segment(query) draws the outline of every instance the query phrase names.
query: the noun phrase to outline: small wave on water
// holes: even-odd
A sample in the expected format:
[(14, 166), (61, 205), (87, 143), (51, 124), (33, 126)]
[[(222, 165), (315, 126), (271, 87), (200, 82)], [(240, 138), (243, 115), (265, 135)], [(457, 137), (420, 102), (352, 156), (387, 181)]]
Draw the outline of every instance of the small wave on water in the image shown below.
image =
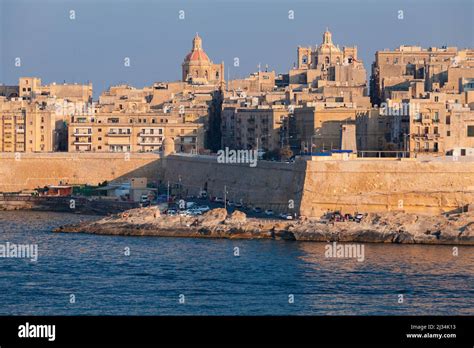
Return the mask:
[[(97, 218), (63, 213), (33, 213), (24, 212), (0, 212), (0, 243), (34, 243), (38, 245), (38, 261), (10, 258), (0, 258), (0, 315), (358, 315), (474, 315), (474, 248), (459, 246), (459, 255), (454, 257), (451, 246), (365, 244), (365, 258), (363, 262), (348, 258), (325, 258), (325, 243), (272, 241), (266, 240), (226, 240), (107, 236), (80, 234), (61, 234), (50, 232), (56, 226)], [(234, 247), (239, 247), (239, 256), (234, 255)], [(69, 302), (72, 294), (76, 302)], [(403, 303), (398, 301), (403, 294)]]

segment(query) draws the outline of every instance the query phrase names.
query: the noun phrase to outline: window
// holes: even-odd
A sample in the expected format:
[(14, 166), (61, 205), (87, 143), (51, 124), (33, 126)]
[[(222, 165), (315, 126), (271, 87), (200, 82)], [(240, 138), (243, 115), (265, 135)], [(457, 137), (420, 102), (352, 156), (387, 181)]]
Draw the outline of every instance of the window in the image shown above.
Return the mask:
[(474, 125), (471, 125), (467, 126), (467, 136), (470, 137), (474, 137)]
[(302, 58), (302, 64), (307, 64), (308, 60), (307, 54), (306, 56), (305, 54)]
[(451, 136), (451, 133), (449, 129), (447, 132), (447, 135), (448, 137)]
[(329, 61), (329, 57), (326, 56), (325, 59), (325, 64), (329, 64), (330, 60)]
[(450, 116), (446, 116), (446, 123), (447, 125), (451, 124), (451, 117)]
[(439, 102), (439, 97), (437, 96), (435, 96), (434, 99), (435, 102)]

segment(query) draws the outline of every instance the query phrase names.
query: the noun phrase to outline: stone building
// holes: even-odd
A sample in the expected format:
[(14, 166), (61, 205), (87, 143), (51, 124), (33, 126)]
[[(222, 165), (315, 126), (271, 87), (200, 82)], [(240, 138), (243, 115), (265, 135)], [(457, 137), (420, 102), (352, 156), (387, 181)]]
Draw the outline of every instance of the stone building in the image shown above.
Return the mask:
[(204, 147), (204, 124), (188, 122), (182, 117), (178, 117), (163, 113), (131, 114), (112, 114), (98, 114), (91, 116), (74, 116), (68, 127), (68, 140), (69, 152), (146, 152), (161, 151), (164, 138), (170, 138), (174, 140), (176, 152), (196, 152)]
[(473, 70), (474, 64), (474, 49), (459, 50), (455, 47), (446, 47), (440, 48), (432, 47), (425, 49), (418, 46), (401, 46), (394, 50), (376, 51), (375, 60), (372, 65), (371, 86), (371, 100), (373, 104), (379, 105), (387, 99), (394, 99), (393, 93), (399, 91), (408, 91), (414, 82), (420, 82), (420, 86), (426, 91), (440, 91), (448, 93), (459, 93), (463, 91), (461, 79), (474, 76)]
[(222, 86), (224, 82), (224, 63), (218, 64), (214, 64), (209, 58), (203, 49), (202, 44), (202, 40), (197, 33), (193, 40), (193, 46), (191, 52), (186, 56), (182, 65), (182, 81), (187, 83), (205, 85), (210, 84)]
[(63, 124), (62, 120), (58, 119), (55, 114), (50, 111), (42, 109), (35, 105), (29, 107), (7, 111), (0, 111), (0, 152), (51, 152), (59, 150), (61, 137), (65, 135), (60, 133), (63, 128)]
[(22, 98), (32, 100), (40, 96), (53, 96), (51, 97), (66, 99), (72, 102), (81, 102), (88, 103), (92, 102), (92, 82), (86, 85), (78, 84), (58, 84), (54, 83), (47, 85), (42, 85), (40, 78), (32, 77), (21, 77), (19, 80), (19, 96)]
[[(294, 69), (290, 70), (289, 75), (289, 81), (290, 87), (305, 86), (310, 88), (317, 89), (313, 92), (318, 92), (328, 96), (340, 96), (342, 92), (351, 93), (360, 96), (365, 95), (367, 84), (366, 72), (362, 62), (357, 56), (357, 47), (343, 47), (342, 50), (332, 42), (332, 33), (326, 30), (321, 44), (313, 49), (312, 47), (297, 47), (297, 63)], [(338, 90), (342, 87), (346, 88), (343, 90)], [(328, 87), (333, 87), (333, 91)]]
[[(323, 103), (307, 103), (304, 107), (294, 109), (294, 122), (296, 131), (296, 135), (293, 141), (294, 147), (304, 152), (314, 152), (334, 150), (342, 150), (342, 132), (345, 125), (348, 125), (347, 130), (356, 130), (357, 119), (363, 117), (368, 118), (371, 109), (364, 108), (360, 108), (355, 105), (347, 105), (342, 103), (329, 106)], [(353, 137), (357, 140), (357, 132)]]
[(226, 91), (244, 91), (248, 93), (253, 93), (270, 92), (274, 90), (276, 82), (275, 71), (260, 71), (253, 73), (248, 77), (244, 79), (236, 79), (227, 81)]
[(222, 148), (228, 147), (232, 149), (256, 149), (266, 151), (271, 151), (279, 148), (286, 144), (288, 135), (285, 125), (289, 114), (289, 110), (283, 106), (255, 105), (245, 107), (225, 106), (222, 112), (222, 121), (221, 125), (222, 137)]

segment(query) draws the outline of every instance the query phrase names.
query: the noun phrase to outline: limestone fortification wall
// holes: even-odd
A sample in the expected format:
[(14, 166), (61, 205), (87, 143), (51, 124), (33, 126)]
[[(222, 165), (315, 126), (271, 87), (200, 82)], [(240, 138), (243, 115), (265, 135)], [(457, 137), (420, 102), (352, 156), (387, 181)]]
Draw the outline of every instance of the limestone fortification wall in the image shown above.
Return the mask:
[(208, 193), (212, 196), (224, 198), (224, 186), (226, 186), (228, 199), (237, 202), (252, 203), (252, 205), (279, 211), (291, 212), (292, 210), (289, 206), (291, 199), (294, 203), (294, 210), (298, 211), (303, 187), (305, 166), (304, 162), (291, 164), (263, 161), (258, 161), (257, 166), (252, 168), (247, 164), (222, 164), (217, 162), (217, 157), (209, 156), (192, 157), (190, 156), (174, 155), (165, 158), (165, 180), (169, 180), (171, 184), (181, 184), (188, 194), (197, 194), (202, 189), (207, 188)]
[(398, 211), (433, 214), (454, 210), (474, 202), (474, 162), (454, 162), (450, 160), (437, 161), (377, 159), (373, 160), (358, 159), (342, 160), (308, 161), (304, 189), (301, 214), (309, 216), (319, 216), (325, 211), (339, 210), (349, 213), (357, 212)]
[(300, 160), (293, 164), (259, 161), (257, 167), (252, 168), (247, 165), (218, 164), (216, 158), (199, 158), (174, 155), (166, 159), (165, 179), (173, 183), (181, 182), (185, 191), (189, 194), (196, 194), (207, 185), (208, 192), (214, 196), (223, 197), (224, 186), (226, 186), (229, 200), (249, 202), (262, 208), (269, 208), (279, 211), (288, 211), (288, 200), (294, 200), (296, 209), (304, 216), (319, 217), (326, 211), (340, 210), (345, 213), (388, 211), (402, 211), (415, 213), (432, 214), (455, 210), (474, 202), (474, 162), (429, 160), (362, 159), (352, 158), (348, 160), (323, 158), (313, 161)]
[(171, 185), (180, 186), (184, 194), (198, 194), (201, 189), (206, 188), (210, 195), (223, 198), (226, 185), (228, 200), (242, 201), (264, 209), (269, 208), (278, 211), (289, 211), (289, 201), (294, 201), (294, 209), (303, 215), (318, 217), (327, 210), (339, 210), (346, 212), (402, 211), (435, 214), (446, 211), (451, 211), (474, 202), (474, 162), (437, 161), (376, 159), (322, 159), (311, 161), (299, 160), (294, 164), (260, 161), (254, 169), (247, 164), (222, 164), (217, 162), (217, 157), (172, 155), (162, 159), (156, 154), (131, 154), (128, 161), (123, 154), (97, 153), (52, 153), (46, 154), (24, 154), (17, 160), (13, 154), (0, 154), (0, 191), (10, 192), (56, 184), (60, 181), (71, 184), (97, 184), (106, 180), (124, 181), (131, 177), (146, 177), (150, 180), (160, 180), (169, 181)]
[(146, 177), (156, 180), (162, 171), (159, 154), (141, 154), (131, 153), (129, 159), (122, 153), (41, 153), (31, 154), (23, 153), (18, 157), (11, 153), (0, 153), (0, 192), (12, 192), (57, 184), (61, 181), (70, 184), (97, 184), (106, 180), (110, 181), (114, 179), (124, 181), (131, 177)]

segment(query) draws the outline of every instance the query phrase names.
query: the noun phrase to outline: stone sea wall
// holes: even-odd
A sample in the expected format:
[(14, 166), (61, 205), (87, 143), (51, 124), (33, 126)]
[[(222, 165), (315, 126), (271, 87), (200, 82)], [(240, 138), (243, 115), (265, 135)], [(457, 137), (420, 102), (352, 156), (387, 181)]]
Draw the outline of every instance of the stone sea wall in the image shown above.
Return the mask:
[(173, 155), (163, 158), (155, 154), (139, 154), (131, 153), (128, 158), (124, 153), (111, 154), (107, 153), (55, 153), (51, 154), (22, 154), (19, 159), (12, 154), (0, 154), (0, 191), (13, 192), (62, 182), (72, 184), (97, 184), (106, 180), (124, 181), (131, 177), (146, 177), (151, 181), (169, 182), (173, 192), (181, 189), (183, 194), (193, 195), (206, 188), (211, 196), (224, 197), (224, 187), (228, 199), (237, 202), (241, 201), (266, 209), (289, 212), (299, 212), (305, 216), (319, 217), (325, 211), (340, 210), (347, 213), (397, 211), (415, 213), (437, 214), (455, 210), (474, 202), (474, 162), (464, 161), (434, 160), (355, 159), (317, 158), (313, 160), (298, 160), (294, 163), (259, 161), (255, 168), (247, 164), (222, 164), (213, 156)]
[(329, 210), (339, 210), (350, 213), (357, 211), (368, 212), (399, 211), (413, 213), (437, 214), (452, 211), (474, 202), (474, 162), (458, 162), (447, 160), (441, 161), (380, 159), (374, 160), (354, 159), (348, 160), (308, 161), (305, 180), (301, 214), (308, 216), (318, 216), (323, 212)]
[(212, 196), (224, 198), (224, 189), (228, 190), (226, 196), (230, 201), (250, 203), (255, 206), (272, 209), (276, 211), (298, 211), (302, 196), (306, 165), (304, 161), (296, 163), (283, 163), (264, 161), (258, 161), (257, 166), (252, 168), (249, 164), (226, 164), (218, 163), (216, 156), (202, 156), (198, 157), (177, 155), (173, 155), (164, 159), (165, 181), (169, 180), (171, 185), (178, 184), (189, 194), (196, 195), (204, 188)]
[(97, 184), (106, 180), (110, 181), (114, 179), (120, 181), (125, 181), (131, 177), (140, 177), (157, 178), (162, 172), (160, 156), (156, 154), (144, 154), (132, 153), (128, 155), (123, 153), (44, 153), (26, 154), (20, 153), (16, 156), (12, 153), (0, 153), (0, 192), (13, 192), (56, 184), (60, 182), (72, 184)]

